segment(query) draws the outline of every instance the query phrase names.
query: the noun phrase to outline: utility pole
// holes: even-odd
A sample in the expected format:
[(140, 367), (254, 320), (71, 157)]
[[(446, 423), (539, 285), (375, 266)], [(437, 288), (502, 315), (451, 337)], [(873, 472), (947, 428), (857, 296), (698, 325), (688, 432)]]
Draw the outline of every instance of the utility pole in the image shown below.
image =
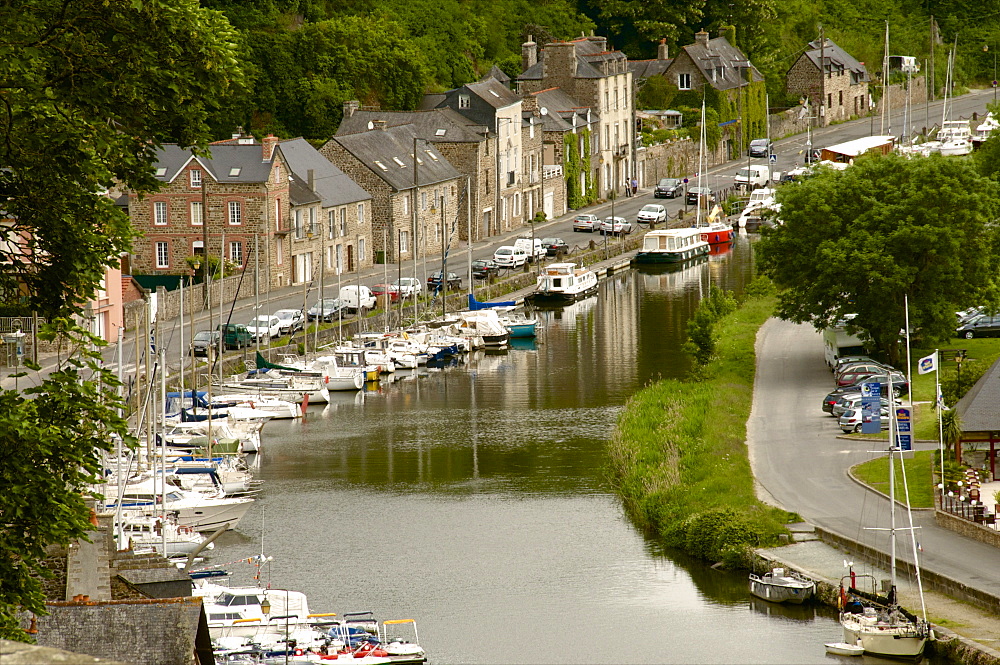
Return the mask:
[(413, 259), (413, 278), (414, 282), (410, 287), (410, 292), (413, 299), (414, 321), (414, 325), (418, 320), (418, 311), (416, 287), (417, 281), (417, 236), (418, 214), (417, 210), (418, 202), (418, 192), (419, 188), (418, 173), (417, 146), (417, 136), (413, 137), (413, 179), (412, 216), (412, 230), (413, 234), (411, 252)]
[(820, 84), (820, 100), (819, 111), (820, 127), (825, 127), (826, 98), (825, 88), (826, 72), (825, 47), (825, 31), (822, 25), (820, 27), (820, 75), (821, 79)]
[(929, 94), (929, 98), (932, 102), (935, 98), (935, 90), (934, 55), (936, 39), (935, 32), (935, 23), (933, 15), (931, 15), (929, 20), (930, 30), (930, 42), (929, 46), (930, 56), (930, 75), (928, 88)]

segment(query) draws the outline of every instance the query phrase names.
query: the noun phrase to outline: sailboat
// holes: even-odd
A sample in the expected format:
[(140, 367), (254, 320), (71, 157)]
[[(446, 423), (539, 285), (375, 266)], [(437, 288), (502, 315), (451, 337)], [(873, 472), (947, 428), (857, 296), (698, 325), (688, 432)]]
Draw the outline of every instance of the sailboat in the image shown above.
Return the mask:
[[(700, 199), (696, 212), (696, 219), (695, 228), (699, 229), (701, 240), (711, 245), (730, 243), (736, 235), (732, 225), (726, 222), (723, 210), (719, 205), (715, 205), (708, 217), (706, 222), (702, 220)], [(703, 98), (701, 118), (699, 149), (699, 169), (698, 173), (699, 181), (698, 186), (701, 187), (701, 175), (705, 168), (704, 159), (705, 148), (707, 140), (706, 133), (705, 103)]]
[[(932, 635), (928, 622), (914, 615), (899, 605), (897, 595), (896, 572), (896, 540), (898, 531), (913, 531), (912, 515), (907, 504), (910, 527), (896, 527), (896, 506), (894, 468), (894, 458), (901, 454), (898, 435), (897, 410), (893, 409), (890, 421), (890, 443), (888, 451), (889, 469), (888, 483), (889, 487), (890, 525), (888, 530), (890, 538), (890, 585), (886, 597), (856, 589), (858, 576), (852, 574), (841, 581), (841, 602), (840, 621), (843, 631), (845, 644), (863, 648), (865, 654), (902, 658), (916, 658), (922, 655), (927, 641)], [(926, 616), (915, 537), (911, 539), (913, 546), (913, 557), (922, 614)], [(874, 576), (862, 575), (871, 579), (874, 592)], [(892, 387), (891, 380), (888, 389), (891, 395)], [(904, 469), (903, 480), (904, 489), (906, 477)]]

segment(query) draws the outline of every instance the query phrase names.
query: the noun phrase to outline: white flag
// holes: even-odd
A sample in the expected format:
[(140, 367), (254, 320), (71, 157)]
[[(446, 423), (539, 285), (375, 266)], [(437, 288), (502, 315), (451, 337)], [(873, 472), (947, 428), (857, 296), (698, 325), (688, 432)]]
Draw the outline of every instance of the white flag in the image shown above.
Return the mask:
[(928, 356), (918, 359), (918, 374), (926, 374), (935, 371), (937, 367), (937, 351)]

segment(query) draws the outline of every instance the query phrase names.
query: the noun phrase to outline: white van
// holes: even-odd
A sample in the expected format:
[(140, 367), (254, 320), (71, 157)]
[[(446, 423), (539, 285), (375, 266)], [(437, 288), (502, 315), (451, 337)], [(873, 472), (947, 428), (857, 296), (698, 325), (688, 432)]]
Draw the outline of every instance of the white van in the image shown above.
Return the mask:
[(501, 246), (495, 252), (493, 259), (498, 266), (504, 268), (515, 268), (523, 266), (529, 259), (528, 253), (522, 248), (514, 246)]
[(371, 309), (375, 307), (376, 302), (376, 298), (368, 286), (348, 285), (350, 286), (343, 286), (340, 290), (339, 298), (344, 308), (354, 311), (362, 309)]
[(528, 256), (528, 261), (531, 262), (545, 257), (547, 253), (539, 238), (519, 238), (515, 240), (514, 247), (522, 249)]
[(766, 186), (770, 178), (769, 167), (760, 165), (751, 165), (746, 167), (740, 168), (734, 178), (734, 184), (738, 187), (748, 187), (752, 189)]

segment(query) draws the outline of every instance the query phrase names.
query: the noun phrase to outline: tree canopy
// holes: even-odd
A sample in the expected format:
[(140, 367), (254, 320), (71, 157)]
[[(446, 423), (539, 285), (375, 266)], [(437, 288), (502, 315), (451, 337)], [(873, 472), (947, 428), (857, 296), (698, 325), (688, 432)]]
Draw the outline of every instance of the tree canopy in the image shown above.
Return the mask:
[(905, 327), (904, 298), (908, 296), (910, 324), (927, 341), (945, 340), (954, 334), (956, 309), (973, 305), (1000, 306), (1000, 233), (995, 223), (1000, 207), (1000, 189), (996, 182), (978, 175), (969, 161), (938, 156), (910, 159), (892, 155), (883, 157), (862, 157), (843, 172), (827, 169), (797, 185), (786, 186), (778, 191), (781, 225), (766, 230), (756, 248), (759, 265), (783, 290), (779, 297), (779, 315), (788, 320), (813, 323), (819, 329), (852, 313), (857, 314), (852, 324), (893, 360), (899, 359), (900, 330)]
[(126, 3), (100, 0), (36, 0), (0, 4), (0, 189), (6, 237), (0, 244), (0, 288), (6, 301), (16, 295), (26, 309), (49, 319), (39, 338), (69, 344), (71, 357), (32, 388), (24, 391), (0, 390), (0, 602), (0, 638), (25, 639), (15, 614), (20, 611), (46, 612), (39, 577), (47, 574), (43, 564), (47, 546), (85, 537), (91, 526), (84, 498), (99, 475), (101, 454), (112, 449), (116, 438), (129, 442), (113, 391), (117, 383), (89, 349), (95, 341), (74, 323), (74, 317), (101, 285), (107, 266), (115, 266), (134, 235), (127, 217), (104, 192), (119, 187), (144, 194), (160, 186), (153, 169), (157, 147), (167, 141), (203, 147), (209, 139), (208, 117), (241, 80), (233, 30), (220, 14), (200, 8), (197, 0), (144, 0)]

